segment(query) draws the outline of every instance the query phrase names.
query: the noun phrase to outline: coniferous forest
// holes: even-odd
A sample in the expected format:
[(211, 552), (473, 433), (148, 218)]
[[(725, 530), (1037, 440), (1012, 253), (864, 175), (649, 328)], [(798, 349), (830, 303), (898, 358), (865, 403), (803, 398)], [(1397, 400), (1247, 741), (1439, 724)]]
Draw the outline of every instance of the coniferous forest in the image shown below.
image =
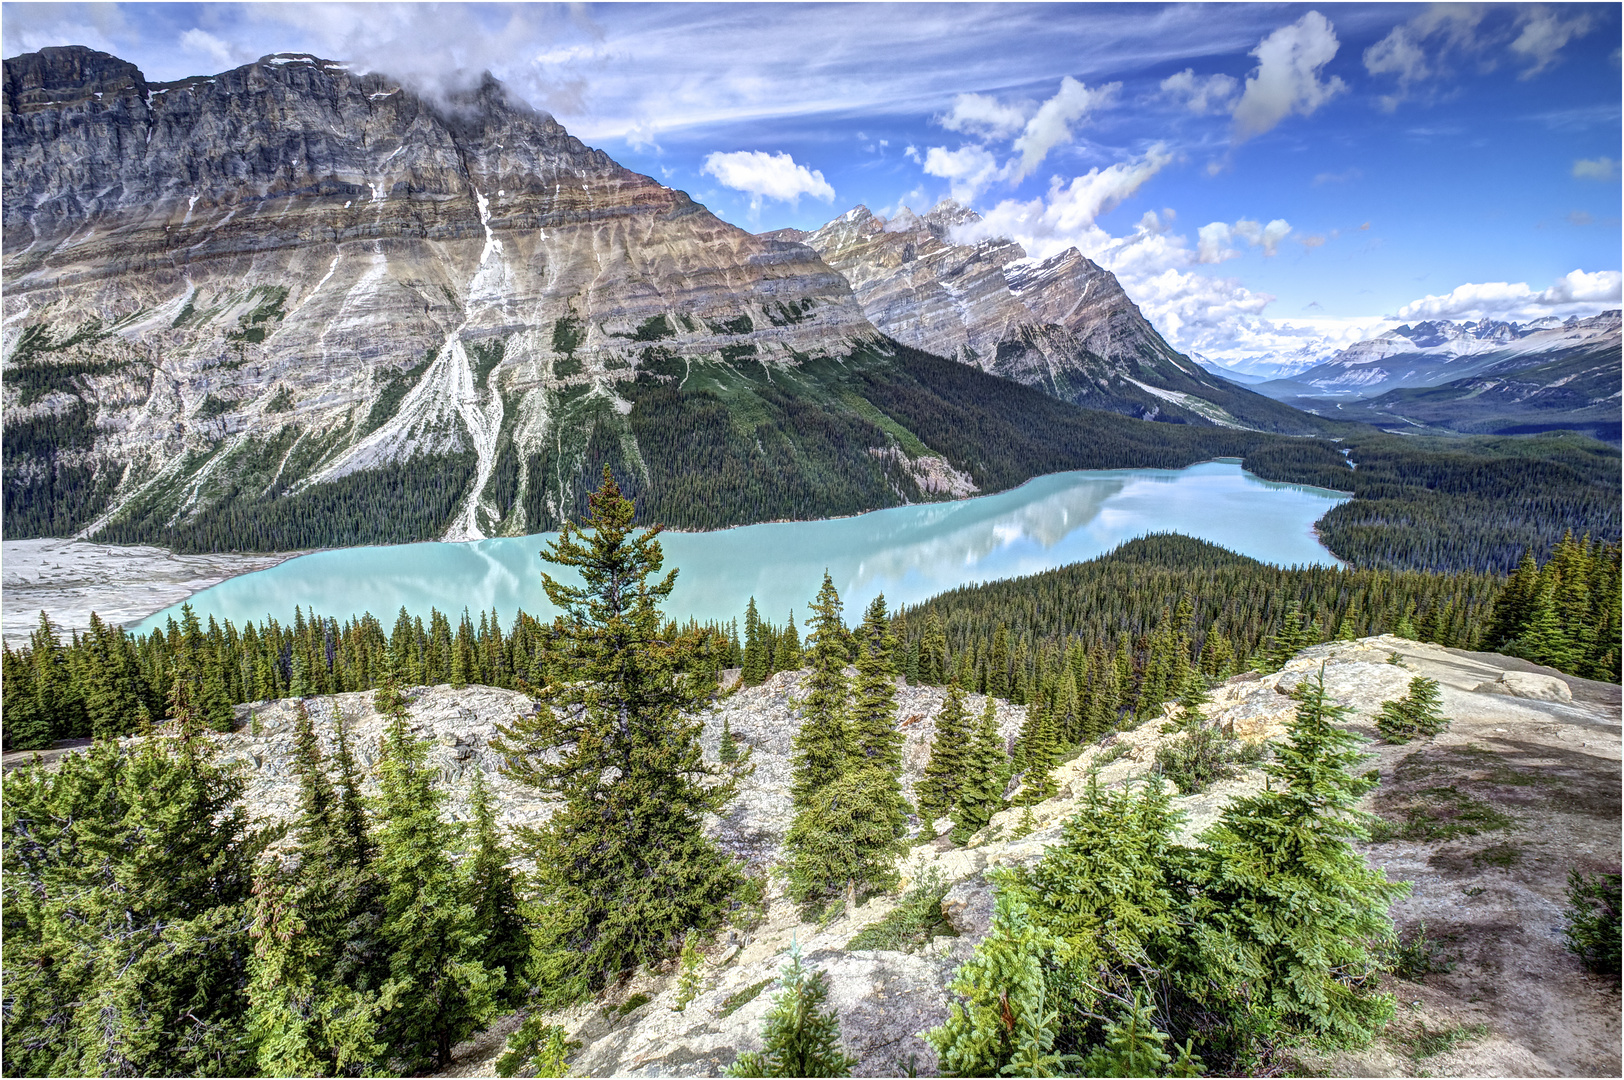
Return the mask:
[[(803, 630), (763, 619), (753, 605), (726, 626), (671, 623), (661, 610), (673, 584), (658, 546), (605, 470), (584, 527), (567, 527), (543, 558), (581, 572), (579, 588), (543, 579), (560, 616), (550, 622), (399, 614), (389, 633), (370, 615), (344, 623), (297, 611), (291, 624), (205, 625), (186, 607), (179, 622), (140, 638), (101, 623), (61, 643), (43, 617), (30, 646), (3, 654), (8, 748), (91, 734), (89, 750), (5, 777), (6, 1074), (366, 1075), (412, 1073), (448, 1064), (452, 1045), (518, 1005), (561, 1006), (587, 999), (629, 970), (665, 962), (760, 903), (762, 884), (698, 828), (731, 801), (752, 757), (724, 735), (720, 765), (699, 756), (697, 709), (716, 696), (720, 669), (737, 666), (746, 685), (791, 667), (805, 670), (791, 792), (795, 812), (778, 869), (790, 895), (812, 914), (891, 888), (909, 831), (945, 817), (960, 842), (1008, 803), (1031, 805), (1053, 795), (1052, 769), (1066, 752), (1184, 702), (1188, 711), (1212, 680), (1245, 668), (1274, 669), (1308, 643), (1386, 632), (1453, 645), (1500, 647), (1595, 678), (1618, 679), (1619, 548), (1565, 536), (1543, 565), (1530, 553), (1508, 583), (1495, 575), (1269, 567), (1183, 536), (1149, 537), (1077, 567), (955, 592), (893, 614), (880, 597), (850, 627), (827, 575)], [(1358, 1039), (1382, 1026), (1393, 1005), (1370, 979), (1384, 961), (1368, 945), (1391, 933), (1385, 905), (1399, 890), (1347, 846), (1362, 828), (1350, 805), (1370, 785), (1324, 691), (1309, 687), (1287, 740), (1264, 768), (1282, 783), (1226, 809), (1203, 849), (1178, 846), (1166, 790), (1090, 791), (1062, 841), (1036, 866), (1001, 877), (994, 929), (950, 986), (964, 1006), (926, 1036), (958, 1075), (1046, 1075), (1063, 1066), (1098, 1075), (1257, 1069), (1281, 1038)], [(480, 778), (466, 824), (442, 819), (443, 794), (406, 724), (404, 686), (443, 682), (515, 687), (549, 705), (498, 729), (508, 775), (560, 799), (555, 816), (504, 841)], [(240, 805), (244, 781), (216, 761), (205, 731), (231, 727), (234, 703), (366, 689), (387, 721), (375, 795), (365, 797), (344, 717), (315, 719), (300, 701), (292, 764), (301, 788), (297, 820), (271, 829), (252, 827)], [(949, 687), (915, 805), (902, 796), (896, 675)], [(849, 1069), (850, 1061), (780, 1018), (757, 1070), (786, 1054)], [(559, 1030), (523, 1027), (515, 1067), (553, 1068), (567, 1052)], [(821, 1010), (818, 984), (790, 966), (781, 1008)], [(1027, 721), (1011, 747), (996, 732), (992, 698), (1027, 704)], [(1114, 912), (1108, 932), (1093, 917), (1062, 894)], [(966, 689), (990, 695), (980, 718), (964, 710)], [(337, 725), (324, 757), (315, 723)], [(1294, 822), (1291, 843), (1279, 844), (1274, 820)]]

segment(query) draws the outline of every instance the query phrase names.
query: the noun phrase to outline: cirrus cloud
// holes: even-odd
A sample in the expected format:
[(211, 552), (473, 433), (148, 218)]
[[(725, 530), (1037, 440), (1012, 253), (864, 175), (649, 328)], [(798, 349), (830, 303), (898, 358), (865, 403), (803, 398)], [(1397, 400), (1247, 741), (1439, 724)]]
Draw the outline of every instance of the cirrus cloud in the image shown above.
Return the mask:
[(768, 154), (762, 151), (738, 151), (729, 153), (713, 152), (706, 157), (701, 172), (713, 176), (725, 186), (751, 195), (751, 209), (759, 209), (763, 198), (796, 204), (804, 194), (829, 202), (833, 201), (836, 193), (821, 172), (796, 163), (789, 153)]

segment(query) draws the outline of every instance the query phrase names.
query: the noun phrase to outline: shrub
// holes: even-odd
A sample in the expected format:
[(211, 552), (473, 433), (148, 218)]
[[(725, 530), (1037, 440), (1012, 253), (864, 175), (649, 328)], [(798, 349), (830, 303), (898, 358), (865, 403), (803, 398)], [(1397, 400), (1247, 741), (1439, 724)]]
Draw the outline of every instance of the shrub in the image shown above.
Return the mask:
[(496, 1074), (501, 1077), (513, 1077), (525, 1070), (535, 1077), (562, 1077), (568, 1074), (567, 1056), (580, 1044), (566, 1040), (565, 1030), (560, 1026), (545, 1023), (541, 1016), (533, 1014), (508, 1036), (502, 1053), (495, 1063)]
[(848, 950), (872, 949), (898, 951), (908, 951), (928, 943), (934, 936), (953, 935), (954, 931), (942, 914), (941, 903), (950, 886), (941, 879), (939, 872), (932, 868), (931, 872), (903, 895), (896, 908), (881, 920), (867, 927), (851, 939), (847, 946)]
[(1588, 970), (1618, 980), (1621, 972), (1621, 875), (1616, 873), (1586, 875), (1575, 869), (1569, 872), (1566, 938), (1568, 950), (1577, 955)]

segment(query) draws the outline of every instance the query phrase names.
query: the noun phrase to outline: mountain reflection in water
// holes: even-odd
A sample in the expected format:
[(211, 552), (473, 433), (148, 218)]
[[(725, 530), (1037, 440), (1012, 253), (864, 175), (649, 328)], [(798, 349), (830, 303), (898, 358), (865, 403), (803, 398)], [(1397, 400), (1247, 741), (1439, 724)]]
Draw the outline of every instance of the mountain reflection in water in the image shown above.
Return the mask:
[[(1336, 564), (1312, 533), (1313, 522), (1348, 496), (1323, 489), (1265, 482), (1244, 472), (1231, 460), (1172, 470), (1122, 470), (1052, 474), (1005, 493), (967, 500), (887, 509), (844, 519), (755, 525), (714, 532), (662, 534), (666, 565), (681, 568), (667, 611), (672, 617), (726, 620), (739, 616), (753, 594), (764, 617), (780, 623), (792, 608), (800, 625), (827, 568), (845, 601), (848, 623), (881, 591), (893, 609), (961, 585), (1028, 574), (1095, 557), (1148, 532), (1178, 532), (1212, 541), (1263, 561), (1281, 564)], [(429, 543), (323, 551), (225, 582), (191, 598), (200, 617), (290, 620), (295, 605), (343, 620), (369, 610), (389, 629), (399, 607), (426, 616), (432, 606), (450, 614), (498, 610), (506, 627), (519, 607), (542, 618), (553, 612), (540, 585), (538, 552), (553, 533), (460, 544)], [(172, 608), (137, 624), (140, 630), (161, 626)]]

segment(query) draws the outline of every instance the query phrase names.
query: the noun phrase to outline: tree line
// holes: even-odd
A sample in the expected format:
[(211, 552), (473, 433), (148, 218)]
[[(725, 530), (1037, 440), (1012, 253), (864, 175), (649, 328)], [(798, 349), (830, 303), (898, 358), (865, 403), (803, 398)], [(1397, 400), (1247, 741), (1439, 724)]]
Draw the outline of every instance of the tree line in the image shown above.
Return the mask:
[[(1105, 729), (1118, 711), (1142, 716), (1178, 694), (1168, 680), (1170, 649), (1211, 678), (1225, 677), (1316, 642), (1388, 632), (1453, 647), (1503, 650), (1605, 682), (1619, 680), (1619, 545), (1567, 538), (1542, 568), (1530, 552), (1508, 588), (1492, 575), (1271, 567), (1188, 537), (1162, 536), (1134, 540), (1104, 557), (1030, 577), (962, 588), (888, 615), (898, 674), (931, 686), (956, 681), (965, 690), (1060, 711), (1069, 738)], [(389, 668), (402, 685), (481, 684), (522, 691), (545, 685), (554, 627), (520, 611), (505, 631), (495, 611), (451, 619), (432, 609), (427, 623), (401, 609), (388, 631), (370, 614), (344, 622), (296, 610), (291, 623), (202, 620), (185, 604), (180, 620), (136, 636), (92, 616), (90, 629), (62, 640), (43, 615), (27, 646), (2, 652), (6, 749), (36, 749), (63, 738), (133, 734), (143, 719), (164, 720), (169, 686), (175, 673), (189, 684), (206, 723), (228, 727), (236, 704), (286, 697), (377, 689)], [(739, 623), (670, 625), (666, 631), (719, 669), (739, 666), (745, 686), (803, 665), (803, 649), (792, 613), (782, 626), (759, 616), (752, 598)], [(846, 638), (849, 659), (860, 650)]]

